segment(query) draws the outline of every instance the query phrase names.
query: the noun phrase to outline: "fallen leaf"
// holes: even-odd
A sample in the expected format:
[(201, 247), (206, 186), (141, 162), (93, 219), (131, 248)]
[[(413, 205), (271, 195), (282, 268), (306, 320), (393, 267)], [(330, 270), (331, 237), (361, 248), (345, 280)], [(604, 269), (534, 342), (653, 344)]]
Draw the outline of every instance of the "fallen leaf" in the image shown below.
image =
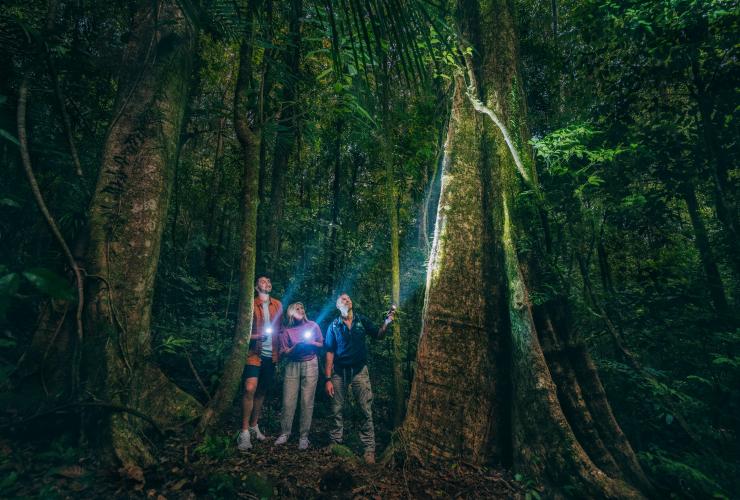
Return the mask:
[(119, 473), (123, 476), (143, 484), (145, 480), (143, 471), (140, 467), (133, 465), (129, 465), (119, 469)]
[(181, 479), (169, 488), (172, 491), (179, 491), (188, 481), (188, 479)]
[(69, 488), (73, 491), (77, 492), (81, 492), (88, 488), (88, 485), (86, 485), (77, 481), (73, 481), (69, 486)]
[(83, 468), (77, 465), (73, 465), (71, 466), (66, 466), (57, 468), (54, 472), (55, 475), (61, 476), (66, 478), (73, 479), (79, 478), (87, 475), (87, 471)]

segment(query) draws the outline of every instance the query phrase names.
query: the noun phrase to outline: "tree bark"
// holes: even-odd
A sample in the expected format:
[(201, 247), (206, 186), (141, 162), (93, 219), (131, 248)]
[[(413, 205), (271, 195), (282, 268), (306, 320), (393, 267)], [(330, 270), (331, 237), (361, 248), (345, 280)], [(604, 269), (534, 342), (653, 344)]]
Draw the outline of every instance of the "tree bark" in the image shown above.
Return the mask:
[(457, 77), (443, 165), (443, 178), (432, 253), (430, 258), (415, 381), (401, 435), (413, 454), (483, 463), (497, 461), (512, 466), (539, 482), (574, 497), (640, 498), (639, 488), (650, 489), (633, 451), (614, 419), (595, 370), (579, 370), (580, 365), (594, 366), (566, 322), (567, 303), (555, 298), (535, 308), (530, 300), (531, 286), (547, 275), (533, 252), (518, 249), (525, 237), (529, 245), (544, 239), (537, 237), (539, 201), (520, 201), (516, 196), (520, 184), (517, 173), (535, 190), (537, 180), (527, 142), (525, 111), (517, 68), (517, 44), (507, 0), (460, 0), (456, 15), (462, 39), (477, 50), (471, 57), (470, 82), (475, 86), (467, 89), (462, 76)]
[[(154, 281), (158, 263), (162, 234), (166, 219), (174, 168), (190, 79), (194, 48), (194, 33), (176, 1), (142, 2), (138, 4), (130, 39), (124, 52), (114, 117), (104, 146), (100, 172), (90, 208), (90, 233), (86, 270), (91, 279), (87, 294), (85, 351), (83, 367), (88, 391), (96, 401), (132, 408), (148, 415), (163, 429), (192, 418), (200, 411), (195, 399), (171, 383), (151, 360), (150, 324)], [(142, 437), (142, 420), (127, 414), (103, 414), (97, 426), (104, 449), (125, 465), (148, 465), (155, 461)]]
[(217, 390), (198, 424), (198, 433), (202, 434), (219, 420), (232, 403), (238, 391), (238, 386), (246, 359), (251, 333), (253, 309), (253, 285), (255, 277), (259, 168), (260, 134), (260, 123), (250, 123), (249, 117), (255, 115), (250, 97), (254, 35), (254, 15), (257, 9), (259, 0), (250, 0), (248, 8), (247, 32), (241, 44), (239, 55), (239, 67), (234, 98), (234, 123), (236, 136), (241, 146), (243, 165), (241, 243), (240, 249), (239, 294), (238, 310), (232, 348)]

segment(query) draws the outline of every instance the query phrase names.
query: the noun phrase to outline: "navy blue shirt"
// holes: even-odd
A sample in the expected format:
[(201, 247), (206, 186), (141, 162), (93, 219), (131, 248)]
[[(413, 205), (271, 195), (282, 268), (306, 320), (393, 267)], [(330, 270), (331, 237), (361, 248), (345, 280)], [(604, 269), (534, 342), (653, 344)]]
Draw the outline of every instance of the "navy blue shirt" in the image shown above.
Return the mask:
[(353, 319), (351, 328), (347, 327), (341, 317), (337, 317), (329, 326), (324, 343), (326, 350), (334, 353), (334, 365), (339, 368), (360, 368), (367, 363), (367, 351), (365, 339), (368, 335), (374, 338), (378, 338), (379, 330), (366, 316), (353, 312)]

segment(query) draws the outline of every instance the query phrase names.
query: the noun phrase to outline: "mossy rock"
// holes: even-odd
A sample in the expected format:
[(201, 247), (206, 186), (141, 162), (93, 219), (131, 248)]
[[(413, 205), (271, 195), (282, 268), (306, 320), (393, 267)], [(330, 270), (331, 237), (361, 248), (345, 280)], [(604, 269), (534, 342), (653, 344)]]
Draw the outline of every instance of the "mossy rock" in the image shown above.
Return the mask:
[(274, 493), (274, 486), (271, 481), (260, 474), (256, 473), (249, 473), (244, 480), (243, 485), (245, 489), (254, 494), (260, 498), (271, 498)]
[(347, 458), (354, 458), (356, 457), (352, 450), (346, 446), (339, 444), (332, 444), (329, 449), (330, 453), (335, 456)]

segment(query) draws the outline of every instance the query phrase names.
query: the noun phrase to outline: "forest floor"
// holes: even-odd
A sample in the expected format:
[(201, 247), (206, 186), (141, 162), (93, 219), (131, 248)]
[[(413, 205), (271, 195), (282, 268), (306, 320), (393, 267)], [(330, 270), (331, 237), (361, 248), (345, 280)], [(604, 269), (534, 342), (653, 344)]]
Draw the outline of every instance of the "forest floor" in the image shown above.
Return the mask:
[[(408, 460), (401, 464), (364, 464), (357, 434), (357, 415), (350, 411), (346, 446), (330, 446), (327, 437), (329, 421), (326, 409), (317, 408), (309, 450), (299, 452), (295, 435), (285, 446), (273, 446), (278, 430), (276, 404), (266, 406), (261, 426), (269, 436), (267, 442), (257, 442), (249, 453), (239, 453), (236, 449), (238, 411), (234, 411), (220, 431), (199, 444), (191, 441), (188, 432), (169, 435), (158, 443), (156, 449), (158, 463), (146, 469), (112, 469), (101, 465), (97, 457), (75, 447), (72, 437), (43, 438), (50, 433), (47, 427), (34, 438), (0, 437), (0, 498), (147, 498), (158, 499), (225, 498), (322, 498), (326, 499), (435, 498), (517, 498), (527, 496), (522, 482), (514, 480), (508, 472), (456, 463), (427, 464), (423, 467)], [(390, 433), (379, 428), (379, 462)]]

